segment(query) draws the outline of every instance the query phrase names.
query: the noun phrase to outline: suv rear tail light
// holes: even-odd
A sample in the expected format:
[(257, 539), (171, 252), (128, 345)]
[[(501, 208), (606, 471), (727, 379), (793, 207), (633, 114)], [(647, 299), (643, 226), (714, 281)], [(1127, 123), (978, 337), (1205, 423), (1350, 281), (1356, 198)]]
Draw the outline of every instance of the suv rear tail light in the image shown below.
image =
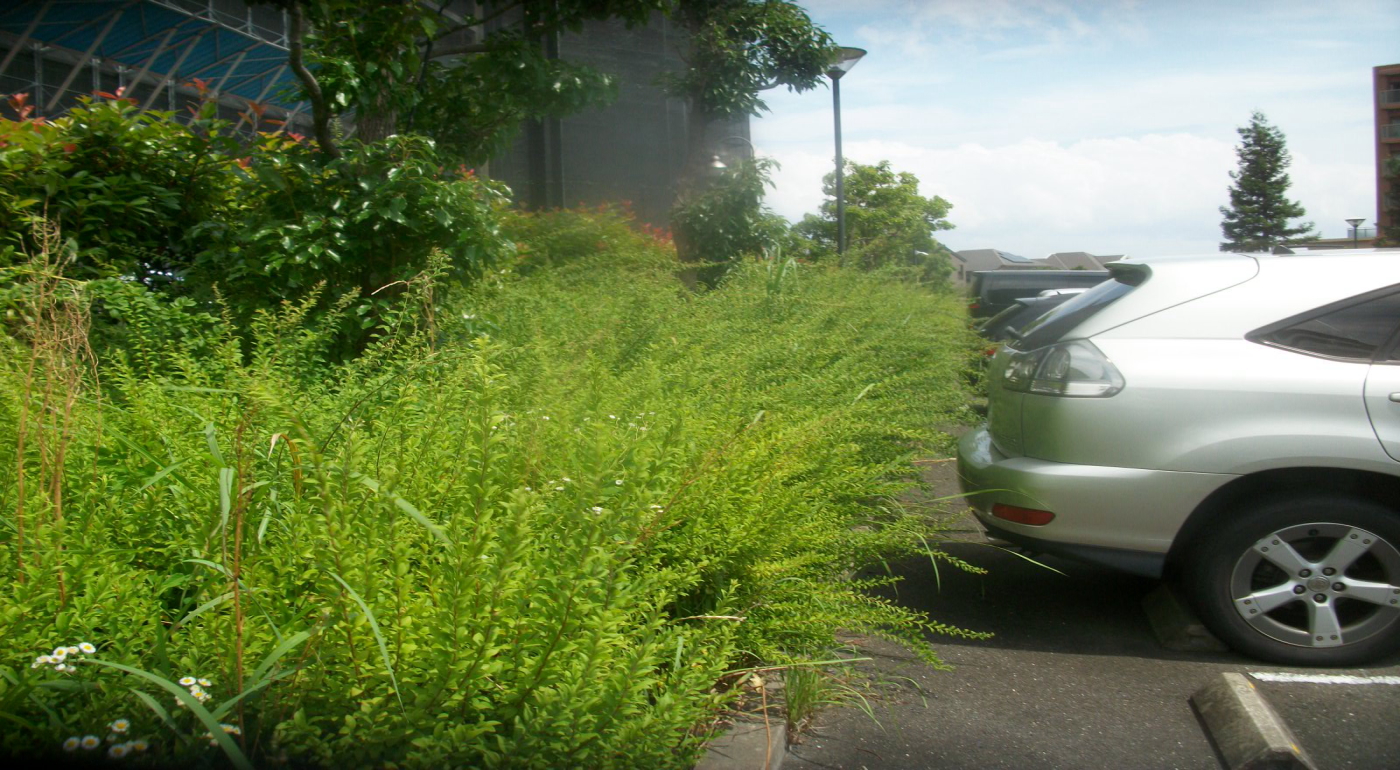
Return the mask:
[(1051, 522), (1056, 515), (1049, 511), (1019, 507), (999, 503), (992, 506), (992, 513), (995, 517), (1021, 524), (1036, 526), (1042, 526)]
[(1095, 346), (1086, 340), (1075, 340), (1028, 351), (1014, 351), (1004, 371), (1002, 383), (1009, 390), (1040, 394), (1073, 397), (1109, 397), (1121, 391), (1125, 384), (1121, 374), (1107, 357)]

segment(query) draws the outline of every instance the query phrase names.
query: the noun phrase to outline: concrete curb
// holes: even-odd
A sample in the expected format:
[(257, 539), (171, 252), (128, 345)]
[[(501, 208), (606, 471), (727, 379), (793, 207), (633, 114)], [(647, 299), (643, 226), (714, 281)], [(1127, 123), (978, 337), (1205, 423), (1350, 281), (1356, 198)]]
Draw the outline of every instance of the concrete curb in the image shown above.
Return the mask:
[(779, 770), (785, 757), (787, 740), (785, 719), (770, 717), (766, 726), (763, 720), (744, 716), (731, 728), (708, 744), (705, 754), (695, 766), (695, 770)]
[(1194, 614), (1169, 583), (1165, 582), (1142, 599), (1142, 606), (1148, 618), (1154, 635), (1164, 648), (1175, 651), (1188, 652), (1224, 652), (1229, 649), (1213, 635)]
[(1190, 701), (1227, 770), (1317, 770), (1315, 766), (1281, 718), (1246, 677), (1236, 673), (1225, 673), (1190, 697)]

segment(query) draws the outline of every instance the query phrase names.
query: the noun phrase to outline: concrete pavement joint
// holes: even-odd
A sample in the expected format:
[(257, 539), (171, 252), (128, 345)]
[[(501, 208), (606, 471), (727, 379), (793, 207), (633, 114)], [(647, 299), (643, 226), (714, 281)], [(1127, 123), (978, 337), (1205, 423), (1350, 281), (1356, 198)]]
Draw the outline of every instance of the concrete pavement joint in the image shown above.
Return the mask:
[(1192, 695), (1190, 701), (1227, 770), (1317, 770), (1315, 766), (1282, 719), (1252, 683), (1243, 674), (1225, 673)]

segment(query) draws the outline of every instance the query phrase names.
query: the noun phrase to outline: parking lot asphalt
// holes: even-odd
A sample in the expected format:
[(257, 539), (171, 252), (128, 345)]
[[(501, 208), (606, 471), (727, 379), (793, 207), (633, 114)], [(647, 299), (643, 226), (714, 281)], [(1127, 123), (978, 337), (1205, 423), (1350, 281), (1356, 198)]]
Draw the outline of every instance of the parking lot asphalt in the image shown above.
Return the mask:
[[(1320, 768), (1400, 768), (1400, 685), (1382, 683), (1380, 676), (1400, 680), (1400, 656), (1360, 669), (1311, 670), (1273, 666), (1232, 653), (1185, 653), (1163, 649), (1153, 634), (1141, 603), (1158, 582), (1051, 557), (1035, 557), (1058, 573), (984, 544), (969, 517), (961, 519), (948, 552), (990, 570), (985, 576), (962, 573), (942, 564), (936, 572), (925, 558), (891, 566), (904, 580), (890, 597), (943, 623), (996, 634), (992, 640), (975, 641), (946, 637), (931, 638), (952, 671), (935, 671), (896, 645), (878, 639), (851, 638), (856, 653), (873, 659), (855, 665), (874, 719), (851, 705), (821, 713), (786, 757), (783, 768), (867, 768), (1219, 768), (1219, 759), (1187, 699), (1223, 672), (1351, 675), (1329, 684), (1256, 681)], [(950, 493), (949, 464), (932, 466), (930, 473), (938, 493)]]

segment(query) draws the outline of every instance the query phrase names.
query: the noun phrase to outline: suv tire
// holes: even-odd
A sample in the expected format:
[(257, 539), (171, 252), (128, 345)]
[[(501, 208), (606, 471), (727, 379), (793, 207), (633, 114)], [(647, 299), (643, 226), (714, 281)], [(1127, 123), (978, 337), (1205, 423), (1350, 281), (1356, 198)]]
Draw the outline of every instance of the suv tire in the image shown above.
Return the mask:
[(1185, 587), (1207, 627), (1235, 650), (1280, 664), (1311, 666), (1354, 666), (1400, 649), (1400, 514), (1375, 502), (1343, 496), (1305, 496), (1262, 502), (1208, 534), (1196, 548), (1182, 577)]

